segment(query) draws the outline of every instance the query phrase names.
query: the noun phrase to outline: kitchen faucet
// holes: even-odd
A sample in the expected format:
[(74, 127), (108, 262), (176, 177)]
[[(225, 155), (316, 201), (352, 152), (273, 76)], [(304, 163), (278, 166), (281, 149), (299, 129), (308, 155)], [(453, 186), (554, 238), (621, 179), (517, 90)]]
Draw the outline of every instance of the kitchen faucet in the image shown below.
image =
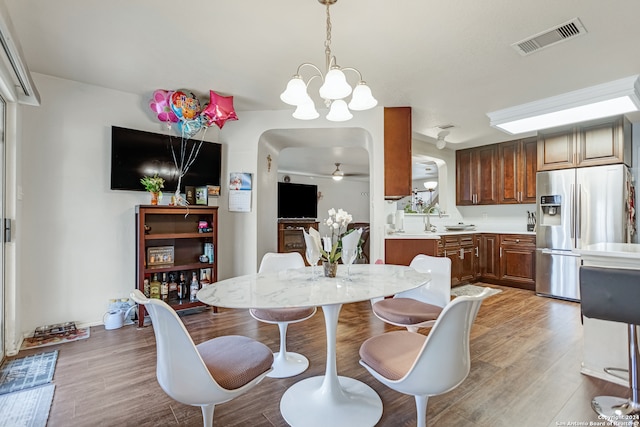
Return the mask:
[(437, 204), (427, 209), (426, 208), (424, 224), (425, 224), (425, 232), (434, 232), (438, 231), (436, 226), (431, 224), (430, 219), (430, 213), (434, 211), (437, 211), (439, 219), (440, 218), (442, 218), (442, 213), (438, 205)]

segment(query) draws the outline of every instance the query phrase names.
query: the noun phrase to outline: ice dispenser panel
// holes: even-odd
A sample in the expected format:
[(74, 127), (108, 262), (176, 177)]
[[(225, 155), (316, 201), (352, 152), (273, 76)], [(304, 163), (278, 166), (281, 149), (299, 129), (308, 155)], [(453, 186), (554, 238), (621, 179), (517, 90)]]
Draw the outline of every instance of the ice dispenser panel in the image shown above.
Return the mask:
[(561, 195), (546, 195), (541, 197), (539, 202), (541, 213), (539, 221), (539, 225), (548, 226), (556, 226), (561, 225), (562, 197)]

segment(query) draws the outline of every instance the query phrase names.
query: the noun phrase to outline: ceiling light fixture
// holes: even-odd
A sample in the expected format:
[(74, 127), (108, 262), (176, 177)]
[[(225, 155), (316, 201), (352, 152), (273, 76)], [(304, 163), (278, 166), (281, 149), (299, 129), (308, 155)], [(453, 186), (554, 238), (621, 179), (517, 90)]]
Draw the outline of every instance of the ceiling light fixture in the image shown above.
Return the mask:
[(438, 182), (436, 181), (428, 181), (423, 183), (424, 186), (427, 191), (432, 192), (437, 188), (438, 184)]
[[(319, 94), (324, 100), (325, 105), (330, 109), (326, 117), (329, 121), (346, 121), (353, 117), (350, 110), (360, 111), (370, 109), (377, 105), (377, 100), (373, 97), (370, 89), (362, 78), (361, 72), (354, 68), (342, 68), (337, 65), (336, 57), (331, 54), (331, 33), (330, 6), (338, 0), (318, 0), (321, 4), (326, 5), (326, 31), (325, 50), (326, 64), (324, 73), (315, 65), (311, 63), (304, 63), (298, 66), (297, 72), (288, 83), (284, 92), (280, 95), (280, 99), (286, 103), (297, 107), (293, 114), (294, 119), (309, 120), (319, 117), (313, 101), (306, 90), (313, 79), (319, 77), (323, 82), (319, 90)], [(357, 73), (359, 81), (354, 89), (347, 83), (344, 71), (352, 71)], [(310, 67), (316, 71), (308, 79), (306, 83), (300, 73), (303, 67)], [(351, 100), (348, 105), (344, 99), (352, 94)]]
[(625, 78), (528, 103), (513, 107), (488, 113), (491, 126), (510, 134), (516, 134), (539, 130), (622, 114), (640, 110), (640, 86), (639, 75), (634, 75)]
[(445, 137), (451, 132), (447, 131), (440, 131), (437, 136), (436, 147), (439, 149), (444, 149), (446, 145)]
[(332, 174), (332, 178), (333, 180), (338, 181), (342, 180), (344, 176), (344, 174), (339, 168), (339, 167), (341, 163), (335, 163), (336, 169)]

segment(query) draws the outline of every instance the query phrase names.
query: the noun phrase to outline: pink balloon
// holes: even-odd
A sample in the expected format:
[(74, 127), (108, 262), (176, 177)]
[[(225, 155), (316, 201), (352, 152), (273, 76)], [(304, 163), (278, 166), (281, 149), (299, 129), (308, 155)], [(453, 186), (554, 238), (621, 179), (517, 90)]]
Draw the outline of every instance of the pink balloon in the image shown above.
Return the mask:
[(169, 122), (178, 122), (178, 118), (172, 110), (170, 106), (170, 99), (172, 92), (165, 90), (159, 89), (155, 91), (154, 90), (152, 98), (149, 103), (151, 110), (155, 112), (157, 115), (158, 120), (164, 123)]
[(210, 98), (209, 102), (202, 111), (201, 114), (203, 118), (203, 125), (207, 127), (211, 126), (214, 123), (221, 129), (227, 120), (239, 120), (233, 106), (233, 96), (227, 96), (229, 97), (222, 96), (210, 90)]

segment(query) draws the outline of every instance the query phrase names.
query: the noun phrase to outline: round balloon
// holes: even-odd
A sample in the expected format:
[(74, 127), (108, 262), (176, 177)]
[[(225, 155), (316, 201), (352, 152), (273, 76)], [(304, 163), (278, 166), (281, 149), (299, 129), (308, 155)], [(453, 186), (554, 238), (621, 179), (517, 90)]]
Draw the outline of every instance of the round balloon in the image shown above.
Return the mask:
[(233, 96), (227, 96), (229, 97), (222, 96), (210, 90), (210, 99), (208, 105), (202, 110), (201, 115), (206, 126), (209, 126), (214, 123), (221, 129), (227, 120), (239, 120), (233, 106)]
[(155, 91), (154, 90), (152, 98), (149, 103), (151, 110), (155, 112), (159, 121), (168, 123), (171, 122), (178, 122), (178, 118), (171, 108), (170, 105), (170, 97), (173, 92), (165, 90), (159, 89)]
[(170, 105), (172, 110), (180, 120), (193, 120), (200, 114), (200, 103), (196, 96), (192, 93), (185, 90), (179, 90), (172, 93), (170, 97)]
[(202, 122), (199, 116), (192, 120), (180, 120), (177, 125), (182, 137), (186, 138), (190, 138), (197, 134), (202, 128)]

